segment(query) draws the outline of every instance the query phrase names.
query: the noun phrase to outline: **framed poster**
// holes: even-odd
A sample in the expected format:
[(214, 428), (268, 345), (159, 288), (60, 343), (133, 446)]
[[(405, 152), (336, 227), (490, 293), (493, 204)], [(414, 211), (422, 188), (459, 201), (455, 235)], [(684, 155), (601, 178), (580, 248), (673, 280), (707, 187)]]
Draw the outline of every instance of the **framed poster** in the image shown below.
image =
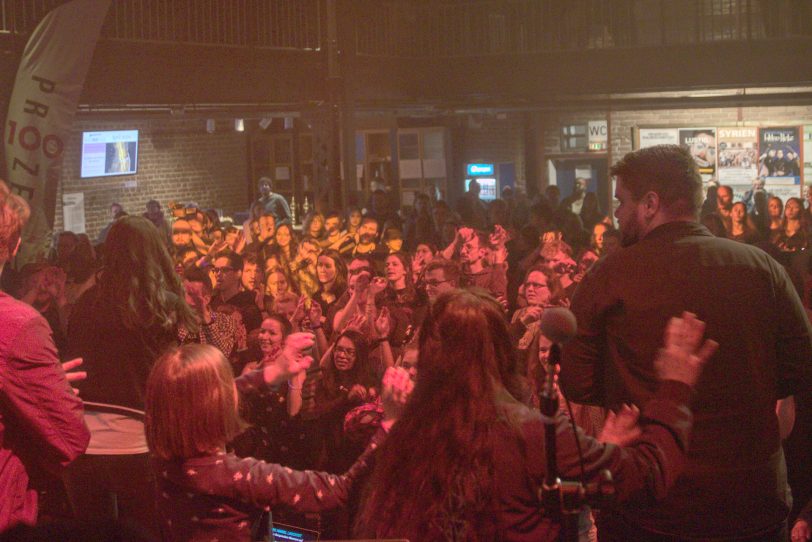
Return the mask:
[(766, 127), (759, 130), (759, 176), (764, 177), (767, 184), (788, 185), (801, 185), (801, 138), (800, 127)]
[(688, 147), (699, 169), (699, 172), (704, 181), (708, 181), (716, 176), (716, 128), (679, 128), (679, 144)]
[(720, 184), (733, 185), (751, 185), (754, 178), (758, 177), (758, 129), (753, 127), (718, 128), (718, 179)]

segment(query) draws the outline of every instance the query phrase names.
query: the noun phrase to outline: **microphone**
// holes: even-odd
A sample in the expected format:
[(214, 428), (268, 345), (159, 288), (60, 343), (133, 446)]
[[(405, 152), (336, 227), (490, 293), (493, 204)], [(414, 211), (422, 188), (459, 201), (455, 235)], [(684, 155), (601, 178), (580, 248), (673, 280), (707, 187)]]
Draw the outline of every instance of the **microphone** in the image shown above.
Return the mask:
[(558, 394), (556, 380), (561, 357), (561, 343), (567, 342), (577, 334), (577, 323), (574, 315), (569, 309), (561, 307), (553, 307), (545, 310), (540, 321), (540, 331), (553, 343), (550, 348), (544, 380), (539, 386), (540, 396), (542, 400), (542, 412), (552, 418), (557, 410), (558, 406)]
[(566, 343), (576, 335), (577, 331), (577, 324), (575, 316), (569, 309), (562, 307), (549, 308), (544, 311), (540, 320), (540, 330), (549, 340), (555, 343)]

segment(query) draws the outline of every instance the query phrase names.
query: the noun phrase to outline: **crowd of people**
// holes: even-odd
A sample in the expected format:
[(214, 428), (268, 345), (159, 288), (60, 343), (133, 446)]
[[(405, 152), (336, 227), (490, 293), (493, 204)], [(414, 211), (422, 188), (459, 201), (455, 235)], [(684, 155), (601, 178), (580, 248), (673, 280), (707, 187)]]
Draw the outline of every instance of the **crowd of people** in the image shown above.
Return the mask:
[[(247, 220), (240, 225), (191, 204), (165, 216), (158, 201), (150, 201), (143, 216), (128, 215), (118, 203), (111, 207), (112, 220), (94, 245), (86, 235), (59, 233), (52, 259), (4, 275), (4, 288), (41, 314), (52, 329), (56, 358), (66, 363), (81, 357), (86, 380), (68, 374), (82, 401), (90, 443), (74, 452), (63, 477), (72, 517), (97, 524), (124, 518), (167, 540), (249, 540), (268, 523), (259, 519), (269, 506), (274, 520), (319, 530), (327, 536), (411, 536), (413, 540), (551, 540), (557, 533), (520, 480), (542, 481), (544, 461), (540, 421), (527, 409), (539, 405), (540, 384), (551, 370), (551, 341), (541, 330), (543, 317), (551, 308), (572, 307), (578, 318), (578, 337), (566, 350), (562, 370), (563, 396), (575, 401), (567, 415), (581, 427), (564, 460), (566, 476), (595, 479), (604, 467), (614, 471), (619, 495), (656, 520), (639, 522), (624, 513), (597, 526), (618, 540), (655, 539), (653, 532), (697, 536), (705, 517), (695, 517), (699, 530), (683, 531), (647, 500), (690, 493), (708, 448), (720, 470), (719, 448), (708, 444), (720, 424), (740, 423), (731, 395), (718, 385), (721, 370), (736, 371), (747, 347), (761, 354), (740, 379), (741, 400), (759, 399), (746, 414), (762, 424), (748, 433), (737, 424), (743, 447), (773, 430), (763, 408), (804, 391), (810, 369), (809, 325), (799, 299), (808, 300), (807, 258), (812, 210), (795, 197), (783, 204), (755, 185), (748, 201), (734, 202), (728, 186), (711, 187), (701, 208), (699, 175), (682, 167), (684, 194), (635, 180), (647, 160), (678, 161), (691, 157), (676, 147), (618, 166), (618, 230), (581, 179), (565, 199), (553, 185), (529, 204), (509, 189), (488, 206), (479, 199), (475, 181), (455, 207), (420, 194), (408, 212), (395, 211), (386, 192), (375, 191), (367, 208), (334, 209), (322, 201), (295, 226), (288, 206), (264, 178)], [(714, 248), (696, 268), (628, 259), (652, 233), (672, 226), (671, 205), (683, 212), (674, 221), (699, 227), (697, 215), (713, 235), (760, 246), (786, 266), (792, 279), (752, 251), (742, 255), (725, 244)], [(729, 304), (740, 291), (769, 306), (751, 307), (779, 346), (744, 337), (736, 348), (719, 312), (686, 300), (701, 296)], [(788, 501), (778, 499), (763, 523), (741, 526), (746, 540), (777, 540), (772, 522), (788, 511)], [(709, 370), (715, 383), (695, 379), (717, 343), (702, 343), (703, 326), (685, 310), (698, 314), (720, 346), (724, 369)], [(741, 282), (720, 297), (706, 293), (718, 279), (711, 265), (737, 267)], [(690, 428), (689, 397), (695, 386), (699, 451), (685, 458)], [(738, 466), (745, 470), (781, 448), (777, 433)], [(595, 539), (594, 515), (586, 511), (580, 524), (582, 539)], [(716, 418), (712, 397), (724, 397), (728, 414)], [(349, 494), (353, 482), (370, 477), (362, 497)], [(708, 281), (701, 287), (684, 278), (701, 268)], [(787, 438), (792, 425), (782, 413), (780, 437)], [(792, 353), (782, 347), (789, 329), (795, 333)], [(809, 539), (809, 510), (797, 523)], [(757, 379), (765, 374), (780, 383), (775, 390)], [(63, 402), (76, 411), (75, 396), (64, 393)], [(523, 427), (519, 444), (510, 439), (514, 427)], [(677, 362), (694, 368), (690, 375), (673, 368)], [(712, 535), (726, 540), (723, 521)], [(687, 461), (690, 483), (679, 485)], [(812, 496), (811, 487), (794, 489), (797, 495)], [(586, 367), (610, 357), (600, 371)], [(753, 259), (769, 271), (750, 271)], [(774, 482), (765, 466), (760, 481)], [(400, 415), (388, 438), (384, 429)], [(676, 255), (679, 249), (649, 248)]]

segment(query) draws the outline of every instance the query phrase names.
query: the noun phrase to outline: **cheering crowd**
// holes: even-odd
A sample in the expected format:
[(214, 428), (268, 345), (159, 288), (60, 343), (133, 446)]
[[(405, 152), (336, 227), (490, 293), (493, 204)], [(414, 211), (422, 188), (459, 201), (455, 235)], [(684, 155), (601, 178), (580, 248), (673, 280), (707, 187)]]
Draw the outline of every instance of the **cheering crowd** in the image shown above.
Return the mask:
[[(648, 193), (632, 194), (636, 216), (618, 209), (619, 229), (598, 209), (597, 198), (581, 179), (564, 200), (553, 185), (529, 205), (509, 188), (489, 206), (480, 200), (476, 181), (455, 206), (420, 195), (408, 211), (392, 209), (387, 192), (374, 192), (367, 208), (332, 209), (322, 201), (295, 226), (288, 205), (265, 181), (244, 225), (222, 220), (212, 211), (181, 205), (168, 220), (158, 202), (150, 201), (143, 216), (129, 216), (117, 203), (111, 207), (112, 220), (95, 245), (84, 235), (61, 232), (51, 260), (4, 273), (4, 290), (35, 309), (50, 324), (57, 357), (72, 370), (80, 357), (87, 379), (67, 375), (83, 404), (90, 445), (82, 446), (82, 427), (75, 427), (73, 452), (64, 451), (64, 484), (73, 517), (90, 522), (126, 519), (167, 540), (251, 539), (264, 524), (257, 520), (268, 506), (275, 521), (312, 528), (337, 539), (355, 534), (386, 536), (432, 532), (431, 540), (525, 540), (516, 533), (539, 533), (542, 527), (512, 509), (511, 536), (498, 521), (483, 521), (501, 480), (488, 439), (506, 437), (491, 422), (521, 408), (539, 406), (539, 385), (550, 371), (551, 340), (541, 332), (542, 317), (552, 308), (573, 306), (580, 325), (572, 360), (584, 361), (584, 349), (621, 356), (611, 340), (627, 332), (610, 326), (634, 304), (619, 305), (582, 325), (582, 315), (595, 316), (606, 270), (649, 232), (632, 237), (633, 224), (659, 225), (646, 214)], [(566, 415), (579, 425), (584, 448), (570, 457), (590, 478), (601, 468), (615, 470), (621, 499), (664, 498), (683, 466), (691, 422), (687, 407), (698, 373), (686, 376), (652, 369), (652, 393), (614, 392), (615, 403), (584, 389), (562, 363), (563, 393), (576, 401)], [(756, 183), (743, 202), (734, 202), (729, 187), (714, 187), (686, 213), (697, 216), (713, 235), (759, 246), (781, 263), (772, 272), (777, 285), (788, 275), (786, 291), (773, 285), (774, 303), (808, 302), (808, 254), (812, 209), (793, 197), (784, 205)], [(668, 325), (664, 350), (643, 349), (647, 364), (662, 368), (664, 355), (705, 363), (718, 345), (702, 342), (703, 326), (690, 314)], [(787, 385), (769, 393), (778, 438), (790, 438), (796, 406), (781, 402), (788, 396), (802, 397), (809, 369), (785, 358), (765, 372)], [(429, 444), (438, 445), (436, 461), (453, 482), (439, 492), (419, 483), (429, 466), (416, 457)], [(405, 527), (380, 492), (402, 487), (417, 494), (405, 500), (408, 509), (431, 519)], [(708, 321), (708, 330), (723, 334), (712, 317), (687, 306), (661, 318), (656, 308), (640, 309), (659, 325), (650, 334), (660, 346), (667, 320), (689, 309)], [(789, 508), (754, 526), (742, 540), (771, 540), (773, 519)], [(595, 513), (581, 516), (580, 535), (585, 540), (595, 536)], [(812, 511), (805, 509), (793, 527), (808, 540)], [(444, 425), (428, 418), (445, 404), (457, 422)], [(803, 455), (788, 458), (791, 476), (812, 466)], [(349, 488), (371, 475), (371, 489), (360, 501)], [(493, 485), (472, 483), (472, 494), (456, 487), (478, 473)], [(625, 281), (674, 281), (680, 277), (626, 276)], [(812, 497), (812, 479), (807, 487), (791, 487), (798, 500)], [(614, 173), (630, 185), (638, 164)], [(665, 149), (659, 160), (682, 160), (681, 151)], [(370, 467), (377, 447), (382, 446), (381, 469)], [(457, 477), (451, 457), (472, 471)], [(76, 411), (76, 396), (64, 393), (63, 403)], [(407, 464), (412, 482), (393, 475)], [(799, 378), (783, 378), (784, 365), (791, 366)], [(804, 357), (812, 348), (807, 341), (793, 356)], [(524, 414), (504, 423), (530, 424)], [(473, 374), (477, 359), (482, 359), (483, 373)], [(406, 457), (392, 456), (392, 441)], [(616, 522), (603, 532), (621, 533)], [(463, 494), (471, 503), (451, 503)], [(672, 203), (662, 196), (660, 211)], [(575, 463), (564, 470), (577, 476)], [(414, 502), (423, 490), (426, 503)], [(659, 530), (643, 522), (649, 534)]]

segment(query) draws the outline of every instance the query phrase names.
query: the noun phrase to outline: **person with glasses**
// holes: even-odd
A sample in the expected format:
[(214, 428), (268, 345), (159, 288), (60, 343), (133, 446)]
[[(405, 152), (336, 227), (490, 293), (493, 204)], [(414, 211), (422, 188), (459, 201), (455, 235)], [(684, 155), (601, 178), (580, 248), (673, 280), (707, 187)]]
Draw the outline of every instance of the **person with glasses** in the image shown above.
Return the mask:
[(256, 303), (256, 296), (255, 292), (247, 290), (242, 286), (243, 258), (239, 254), (229, 251), (224, 251), (215, 256), (212, 268), (215, 281), (215, 290), (211, 302), (211, 309), (216, 310), (221, 304), (230, 304), (236, 306), (243, 315), (244, 322), (249, 333), (260, 326), (262, 319), (260, 310)]
[(425, 267), (423, 275), (423, 284), (430, 303), (432, 303), (441, 294), (459, 287), (459, 279), (461, 271), (459, 265), (456, 261), (437, 258), (428, 263)]
[(319, 467), (337, 472), (341, 472), (350, 466), (358, 455), (356, 446), (344, 440), (343, 427), (345, 415), (353, 408), (376, 398), (378, 393), (374, 372), (370, 366), (369, 353), (369, 345), (365, 337), (357, 331), (348, 330), (341, 333), (331, 348), (325, 353), (320, 362), (322, 374), (316, 388), (316, 409), (320, 423), (325, 455), (325, 463)]
[(541, 316), (547, 308), (566, 305), (565, 293), (558, 275), (548, 267), (539, 263), (528, 271), (520, 288), (520, 292), (527, 304), (515, 312), (511, 320), (510, 330), (517, 347), (520, 373), (529, 376), (537, 364), (539, 343), (541, 334), (540, 327)]

